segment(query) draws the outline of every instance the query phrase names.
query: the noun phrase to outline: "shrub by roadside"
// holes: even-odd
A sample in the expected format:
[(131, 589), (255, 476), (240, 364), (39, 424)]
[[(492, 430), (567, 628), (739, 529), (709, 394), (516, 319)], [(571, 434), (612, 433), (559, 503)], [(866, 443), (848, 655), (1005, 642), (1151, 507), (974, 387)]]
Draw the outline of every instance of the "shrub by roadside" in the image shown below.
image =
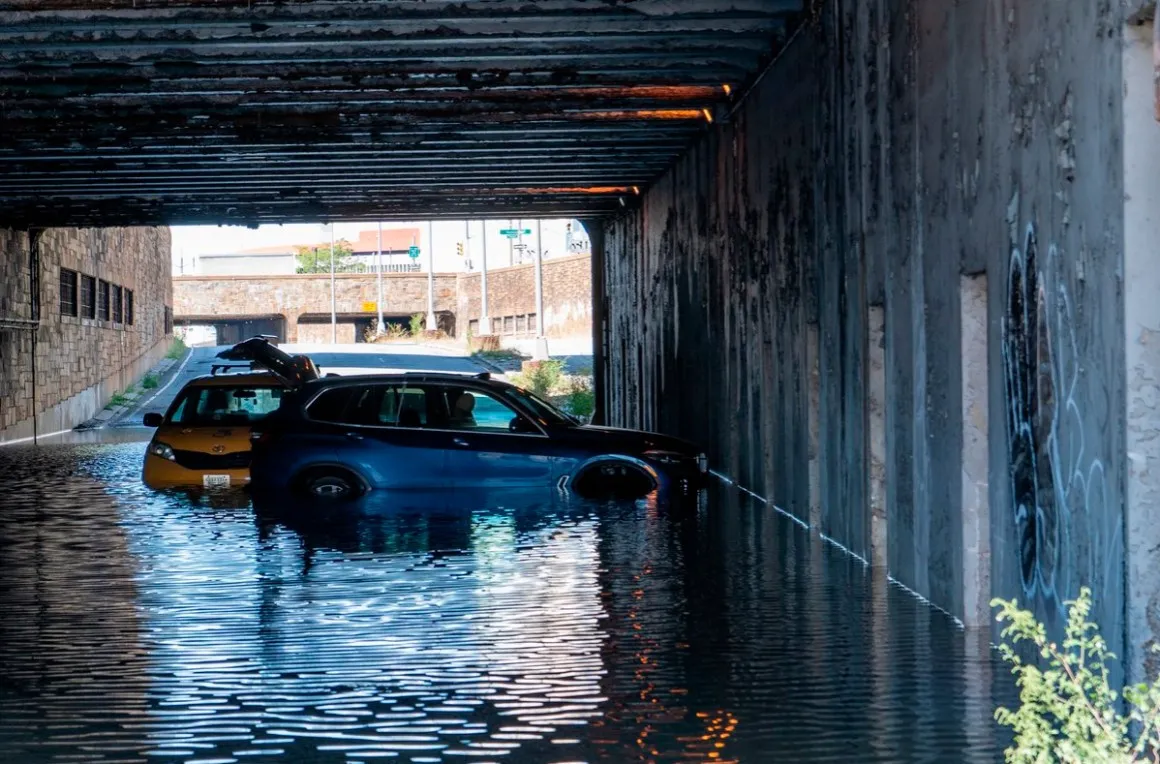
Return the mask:
[[(998, 608), (997, 621), (1004, 624), (999, 652), (1011, 666), (1020, 690), (1020, 706), (1013, 710), (1001, 706), (995, 713), (996, 721), (1015, 730), (1014, 744), (1005, 751), (1006, 761), (1012, 764), (1078, 764), (1085, 762), (1128, 764), (1139, 762), (1160, 762), (1160, 683), (1131, 685), (1118, 692), (1110, 685), (1108, 663), (1116, 658), (1088, 618), (1091, 610), (1091, 590), (1083, 586), (1077, 599), (1068, 603), (1068, 620), (1062, 645), (1048, 640), (1045, 628), (1031, 612), (1019, 609), (1015, 600), (993, 599), (991, 605)], [(1018, 651), (1019, 643), (1028, 643), (1047, 665), (1028, 664)], [(1127, 714), (1121, 713), (1121, 699)]]
[(165, 358), (170, 359), (178, 359), (185, 355), (188, 348), (183, 340), (179, 337), (175, 337), (169, 349), (166, 354)]

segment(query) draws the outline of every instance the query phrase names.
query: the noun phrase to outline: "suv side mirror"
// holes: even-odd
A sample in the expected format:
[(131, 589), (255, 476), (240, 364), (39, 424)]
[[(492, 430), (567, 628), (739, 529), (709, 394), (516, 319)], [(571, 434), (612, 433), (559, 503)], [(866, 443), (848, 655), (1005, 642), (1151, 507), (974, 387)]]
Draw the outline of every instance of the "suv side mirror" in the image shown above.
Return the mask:
[(144, 414), (143, 425), (146, 427), (159, 427), (163, 422), (163, 418), (162, 414), (154, 412)]

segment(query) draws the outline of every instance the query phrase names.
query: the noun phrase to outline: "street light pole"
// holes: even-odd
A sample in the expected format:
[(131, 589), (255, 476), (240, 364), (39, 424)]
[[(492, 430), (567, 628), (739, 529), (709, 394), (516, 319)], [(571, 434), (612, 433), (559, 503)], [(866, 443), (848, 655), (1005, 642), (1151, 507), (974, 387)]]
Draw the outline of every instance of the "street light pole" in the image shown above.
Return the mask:
[(336, 297), (335, 262), (335, 240), (334, 223), (331, 221), (330, 228), (331, 237), (330, 254), (331, 297), (332, 329), (332, 344), (337, 344), (337, 330)]
[(383, 334), (385, 329), (384, 322), (383, 289), (383, 273), (382, 250), (382, 223), (378, 222), (378, 229), (377, 258), (377, 268), (378, 272), (377, 281), (377, 334)]
[(428, 331), (432, 331), (437, 328), (434, 307), (434, 258), (433, 235), (433, 222), (428, 220), (428, 247), (429, 251), (428, 256), (428, 308), (426, 322), (426, 327)]
[(537, 219), (536, 247), (534, 265), (535, 289), (536, 327), (536, 342), (534, 356), (535, 360), (545, 360), (549, 357), (546, 340), (544, 333), (543, 291), (542, 245), (542, 234), (541, 221)]
[(487, 250), (486, 219), (482, 221), (483, 229), (482, 244), (481, 267), (481, 300), (480, 327), (482, 335), (488, 335), (492, 334), (489, 314), (488, 303), (487, 260)]

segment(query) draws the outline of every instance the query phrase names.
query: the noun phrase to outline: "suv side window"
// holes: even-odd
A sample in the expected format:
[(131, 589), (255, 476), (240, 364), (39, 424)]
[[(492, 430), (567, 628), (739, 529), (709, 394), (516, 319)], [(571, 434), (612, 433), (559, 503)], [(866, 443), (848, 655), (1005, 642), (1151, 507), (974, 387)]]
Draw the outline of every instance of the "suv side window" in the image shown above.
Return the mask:
[(350, 386), (342, 386), (325, 390), (306, 406), (306, 413), (309, 418), (315, 421), (333, 423), (343, 423), (345, 412), (352, 395), (358, 388)]
[(307, 415), (314, 421), (365, 426), (389, 426), (420, 427), (427, 426), (430, 406), (434, 401), (422, 387), (386, 384), (370, 384), (366, 385), (345, 385), (327, 390), (318, 396), (307, 408)]
[(512, 420), (520, 415), (506, 403), (488, 393), (474, 389), (460, 389), (448, 388), (446, 392), (447, 406), (449, 411), (448, 426), (454, 429), (467, 429), (483, 432), (496, 432), (509, 433)]
[(383, 387), (383, 392), (379, 408), (377, 424), (413, 427), (427, 426), (429, 401), (425, 388), (411, 386), (392, 385)]

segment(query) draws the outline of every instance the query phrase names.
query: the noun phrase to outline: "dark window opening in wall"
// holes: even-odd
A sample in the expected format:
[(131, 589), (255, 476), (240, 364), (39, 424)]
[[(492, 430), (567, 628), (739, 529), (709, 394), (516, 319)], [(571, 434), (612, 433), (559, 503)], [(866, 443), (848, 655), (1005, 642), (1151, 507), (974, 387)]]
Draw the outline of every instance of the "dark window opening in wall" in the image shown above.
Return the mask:
[(96, 278), (81, 274), (80, 277), (80, 317), (90, 319), (95, 318), (96, 296)]
[(532, 313), (527, 315), (528, 331), (536, 331), (538, 327), (537, 324), (537, 314)]
[(126, 289), (124, 291), (124, 302), (125, 323), (129, 325), (134, 324), (134, 302), (132, 290)]
[(517, 315), (516, 318), (516, 332), (519, 333), (528, 331), (527, 320), (528, 316), (524, 315)]
[(164, 334), (171, 334), (173, 330), (173, 320), (172, 309), (167, 306), (164, 309)]
[(61, 314), (67, 316), (78, 316), (78, 272), (62, 268), (60, 272), (60, 297), (59, 301)]
[(113, 285), (111, 290), (112, 296), (112, 320), (116, 323), (122, 323), (124, 318), (123, 304), (123, 291), (122, 287)]
[(514, 333), (514, 316), (505, 316), (503, 319), (503, 334), (510, 334)]
[(479, 320), (470, 320), (468, 326), (468, 332), (473, 336), (479, 336)]
[(100, 279), (98, 286), (98, 298), (97, 307), (98, 319), (106, 321), (110, 320), (110, 283)]

